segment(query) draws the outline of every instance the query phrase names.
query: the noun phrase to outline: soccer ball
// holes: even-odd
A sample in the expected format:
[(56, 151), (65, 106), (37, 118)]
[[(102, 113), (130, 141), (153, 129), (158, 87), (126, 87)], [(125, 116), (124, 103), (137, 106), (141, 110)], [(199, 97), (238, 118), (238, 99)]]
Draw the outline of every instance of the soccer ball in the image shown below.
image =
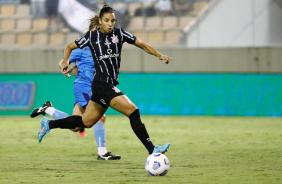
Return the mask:
[(168, 159), (164, 154), (158, 153), (154, 153), (150, 155), (149, 155), (145, 163), (145, 169), (149, 175), (154, 176), (162, 176), (166, 175), (168, 171), (170, 168), (170, 163)]

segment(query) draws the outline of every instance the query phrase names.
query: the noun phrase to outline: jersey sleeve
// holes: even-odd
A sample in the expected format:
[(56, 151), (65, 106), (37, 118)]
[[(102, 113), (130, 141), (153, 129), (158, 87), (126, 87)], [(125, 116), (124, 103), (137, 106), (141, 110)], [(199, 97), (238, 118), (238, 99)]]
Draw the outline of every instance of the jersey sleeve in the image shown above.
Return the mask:
[(79, 61), (81, 56), (82, 49), (76, 48), (78, 49), (76, 49), (72, 51), (69, 59), (69, 63), (71, 63)]
[(126, 42), (130, 44), (134, 44), (136, 39), (136, 37), (130, 33), (126, 31), (121, 28), (121, 34), (123, 38), (123, 42)]
[(84, 46), (89, 46), (90, 44), (90, 38), (89, 40), (90, 36), (90, 31), (88, 31), (85, 35), (80, 38), (76, 40), (75, 41), (76, 44), (80, 49), (86, 47)]

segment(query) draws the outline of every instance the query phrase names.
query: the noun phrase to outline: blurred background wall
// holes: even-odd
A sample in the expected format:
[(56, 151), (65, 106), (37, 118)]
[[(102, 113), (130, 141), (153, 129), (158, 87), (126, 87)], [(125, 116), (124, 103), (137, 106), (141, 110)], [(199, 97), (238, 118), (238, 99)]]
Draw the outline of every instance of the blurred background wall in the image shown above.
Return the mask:
[(217, 1), (195, 22), (187, 27), (186, 45), (189, 47), (263, 47), (267, 46), (274, 47), (281, 47), (282, 43), (282, 35), (280, 30), (282, 29), (282, 1), (278, 0), (220, 0), (222, 1)]
[[(145, 1), (129, 0), (119, 1), (113, 0), (108, 1), (117, 11), (118, 22), (117, 27), (121, 26), (146, 42), (157, 48), (160, 52), (174, 58), (171, 63), (167, 65), (136, 47), (125, 44), (122, 55), (120, 82), (119, 88), (131, 98), (144, 114), (153, 115), (227, 115), (250, 116), (282, 116), (282, 67), (281, 56), (282, 40), (281, 25), (282, 11), (281, 0), (213, 0), (208, 1), (198, 0), (155, 0)], [(33, 107), (37, 107), (47, 100), (51, 100), (56, 108), (72, 113), (74, 98), (72, 92), (74, 77), (68, 79), (59, 73), (58, 62), (62, 59), (64, 47), (82, 35), (88, 24), (87, 20), (97, 13), (102, 4), (98, 1), (92, 0), (36, 1), (0, 0), (0, 115), (28, 115)], [(109, 110), (107, 114), (118, 114), (112, 110)]]

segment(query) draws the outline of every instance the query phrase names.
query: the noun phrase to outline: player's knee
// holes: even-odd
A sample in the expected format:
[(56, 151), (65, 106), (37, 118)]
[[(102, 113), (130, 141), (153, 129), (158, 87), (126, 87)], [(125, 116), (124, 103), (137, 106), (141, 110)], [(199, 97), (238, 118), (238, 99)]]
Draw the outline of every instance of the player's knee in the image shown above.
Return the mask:
[(104, 115), (103, 115), (98, 122), (101, 123), (103, 123), (104, 124), (106, 120), (106, 116)]
[(82, 119), (83, 120), (83, 124), (84, 124), (86, 128), (90, 128), (97, 122), (90, 121), (92, 120)]
[(129, 116), (138, 109), (135, 105), (131, 105), (129, 109), (128, 110), (128, 116)]
[(91, 128), (93, 125), (93, 123), (84, 123), (85, 127), (87, 128)]

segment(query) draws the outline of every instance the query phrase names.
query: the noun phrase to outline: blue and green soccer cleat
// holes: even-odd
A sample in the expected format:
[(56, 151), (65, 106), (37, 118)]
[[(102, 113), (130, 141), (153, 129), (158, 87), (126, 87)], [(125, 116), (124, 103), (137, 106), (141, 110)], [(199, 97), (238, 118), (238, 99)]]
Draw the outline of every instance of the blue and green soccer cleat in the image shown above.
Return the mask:
[(46, 134), (50, 132), (49, 123), (50, 120), (47, 118), (45, 117), (41, 119), (41, 126), (40, 130), (38, 134), (38, 141), (41, 142), (43, 138)]
[(171, 143), (168, 143), (163, 146), (158, 145), (154, 147), (153, 153), (160, 153), (165, 154), (163, 153), (167, 152), (168, 148), (169, 150), (170, 144)]

